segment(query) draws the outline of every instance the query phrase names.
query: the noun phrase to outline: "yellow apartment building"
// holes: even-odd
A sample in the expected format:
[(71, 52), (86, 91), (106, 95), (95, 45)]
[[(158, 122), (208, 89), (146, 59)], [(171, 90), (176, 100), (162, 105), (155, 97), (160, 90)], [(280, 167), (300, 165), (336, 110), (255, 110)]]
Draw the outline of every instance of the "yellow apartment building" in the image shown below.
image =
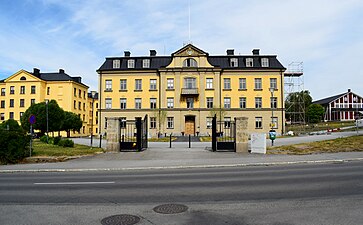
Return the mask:
[(90, 134), (89, 126), (91, 125), (89, 120), (90, 112), (90, 103), (93, 100), (88, 98), (88, 86), (82, 83), (81, 77), (70, 77), (62, 68), (57, 72), (47, 73), (43, 73), (38, 69), (34, 68), (33, 72), (29, 72), (24, 70), (19, 71), (4, 80), (0, 80), (0, 87), (1, 91), (0, 100), (0, 122), (9, 119), (13, 119), (19, 122), (22, 115), (32, 104), (42, 102), (49, 100), (56, 100), (60, 107), (67, 111), (69, 111), (79, 115), (83, 122), (83, 126), (80, 133), (76, 132), (72, 133), (72, 136), (85, 136)]
[(227, 127), (229, 121), (233, 121), (235, 117), (248, 117), (248, 132), (262, 132), (266, 133), (273, 127), (280, 135), (284, 130), (284, 119), (283, 78), (284, 67), (278, 60), (276, 55), (260, 55), (258, 49), (254, 49), (251, 55), (235, 55), (233, 49), (227, 50), (226, 55), (212, 56), (191, 44), (188, 44), (174, 53), (170, 56), (157, 56), (155, 50), (150, 50), (150, 55), (134, 57), (126, 50), (124, 57), (109, 57), (97, 71), (99, 75), (99, 113), (101, 132), (107, 134), (107, 117), (119, 117), (123, 120), (131, 120), (148, 115), (149, 119), (149, 136), (157, 136), (158, 132), (176, 135), (188, 134), (197, 135), (211, 135), (212, 116), (217, 113), (217, 119), (224, 122)]

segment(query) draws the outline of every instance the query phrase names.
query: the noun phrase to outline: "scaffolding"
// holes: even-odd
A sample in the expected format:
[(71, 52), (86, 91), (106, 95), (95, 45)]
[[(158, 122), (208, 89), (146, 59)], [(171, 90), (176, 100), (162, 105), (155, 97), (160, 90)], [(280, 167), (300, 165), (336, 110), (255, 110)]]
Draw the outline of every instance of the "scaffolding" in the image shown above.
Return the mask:
[(305, 110), (304, 95), (302, 94), (305, 90), (304, 89), (303, 64), (303, 62), (291, 62), (288, 67), (284, 74), (284, 83), (285, 113), (286, 123), (293, 126), (301, 126), (301, 128), (305, 127)]

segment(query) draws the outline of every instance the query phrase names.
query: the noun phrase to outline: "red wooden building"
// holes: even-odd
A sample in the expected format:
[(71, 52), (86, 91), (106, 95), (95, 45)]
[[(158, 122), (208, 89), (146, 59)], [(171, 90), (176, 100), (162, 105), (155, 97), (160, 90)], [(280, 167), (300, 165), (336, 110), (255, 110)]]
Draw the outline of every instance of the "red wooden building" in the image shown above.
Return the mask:
[(352, 92), (348, 88), (348, 92), (334, 96), (315, 101), (312, 103), (321, 105), (325, 108), (325, 112), (324, 121), (341, 121), (354, 120), (362, 116), (363, 112), (363, 98), (360, 96)]

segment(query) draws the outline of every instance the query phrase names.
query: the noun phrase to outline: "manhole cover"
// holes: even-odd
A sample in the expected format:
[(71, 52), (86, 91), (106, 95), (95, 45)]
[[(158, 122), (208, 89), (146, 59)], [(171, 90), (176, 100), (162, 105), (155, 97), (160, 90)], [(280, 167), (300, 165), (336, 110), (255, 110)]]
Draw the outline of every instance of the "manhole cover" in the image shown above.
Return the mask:
[(165, 204), (163, 205), (155, 206), (153, 210), (158, 213), (165, 214), (173, 214), (180, 213), (184, 212), (188, 210), (188, 207), (184, 205), (180, 204)]
[(132, 215), (122, 214), (120, 215), (115, 215), (108, 217), (105, 218), (101, 220), (101, 224), (104, 225), (133, 225), (139, 222), (140, 220), (140, 218), (136, 216)]

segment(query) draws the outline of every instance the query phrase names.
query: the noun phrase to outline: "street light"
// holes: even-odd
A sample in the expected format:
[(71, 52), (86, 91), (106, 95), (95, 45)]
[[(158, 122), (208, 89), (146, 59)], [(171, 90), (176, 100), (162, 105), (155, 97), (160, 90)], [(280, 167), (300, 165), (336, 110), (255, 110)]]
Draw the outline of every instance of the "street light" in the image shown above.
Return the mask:
[(91, 91), (92, 105), (92, 109), (91, 113), (92, 111), (91, 120), (91, 149), (93, 146), (93, 122), (94, 106), (94, 101), (96, 93), (96, 91)]
[(275, 125), (274, 124), (274, 109), (275, 105), (273, 104), (275, 104), (274, 99), (274, 94), (275, 88), (271, 87), (270, 89), (269, 87), (269, 90), (271, 94), (271, 101), (270, 99), (271, 105), (271, 110), (272, 114), (271, 121), (271, 130), (269, 132), (269, 138), (270, 136), (272, 146), (274, 145), (274, 141), (276, 137), (276, 131), (274, 129)]
[(48, 124), (48, 100), (49, 102), (48, 98), (45, 102), (46, 102), (46, 124), (47, 138), (47, 145), (49, 142), (48, 143), (49, 139)]

